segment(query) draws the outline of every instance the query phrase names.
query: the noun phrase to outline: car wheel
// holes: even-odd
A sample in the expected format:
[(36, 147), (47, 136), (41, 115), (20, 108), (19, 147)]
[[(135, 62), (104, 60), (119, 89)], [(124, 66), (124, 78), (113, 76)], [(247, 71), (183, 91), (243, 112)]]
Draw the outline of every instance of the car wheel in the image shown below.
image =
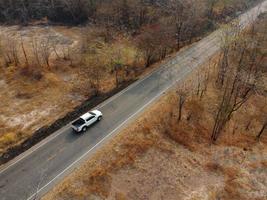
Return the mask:
[(100, 121), (102, 118), (102, 116), (99, 116), (97, 120)]
[(86, 126), (82, 128), (82, 132), (86, 132), (87, 128)]

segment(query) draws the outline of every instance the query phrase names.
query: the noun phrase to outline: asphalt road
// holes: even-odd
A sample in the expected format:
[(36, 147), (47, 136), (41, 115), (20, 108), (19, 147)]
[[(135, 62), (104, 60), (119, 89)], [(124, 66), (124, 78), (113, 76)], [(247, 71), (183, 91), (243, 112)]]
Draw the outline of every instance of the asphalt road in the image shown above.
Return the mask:
[[(26, 200), (38, 198), (54, 186), (59, 181), (77, 167), (86, 159), (101, 145), (116, 133), (127, 123), (137, 117), (144, 108), (154, 101), (174, 84), (180, 81), (192, 71), (205, 62), (220, 49), (220, 30), (218, 30), (208, 36), (200, 41), (181, 51), (172, 59), (165, 63), (158, 69), (143, 79), (138, 81), (102, 104), (98, 106), (104, 116), (103, 120), (89, 129), (86, 134), (80, 135), (74, 134), (69, 125), (61, 129), (14, 160), (6, 164), (0, 172), (0, 200)], [(258, 15), (259, 8), (255, 8), (240, 17), (242, 25), (245, 26), (253, 21), (251, 19)], [(261, 11), (267, 11), (267, 1), (265, 1), (261, 7)]]

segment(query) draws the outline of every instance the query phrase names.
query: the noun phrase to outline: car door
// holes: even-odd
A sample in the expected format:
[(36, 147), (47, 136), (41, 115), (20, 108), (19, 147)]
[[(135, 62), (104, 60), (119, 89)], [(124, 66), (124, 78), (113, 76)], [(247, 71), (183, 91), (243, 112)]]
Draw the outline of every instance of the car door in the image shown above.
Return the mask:
[(96, 120), (96, 116), (91, 116), (86, 120), (86, 124), (89, 126), (93, 124)]

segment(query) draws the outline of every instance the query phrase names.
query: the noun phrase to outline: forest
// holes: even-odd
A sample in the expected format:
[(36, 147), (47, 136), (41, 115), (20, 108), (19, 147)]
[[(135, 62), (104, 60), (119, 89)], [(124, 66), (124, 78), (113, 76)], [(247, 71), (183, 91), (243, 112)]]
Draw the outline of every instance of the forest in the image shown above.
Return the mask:
[(201, 4), (206, 8), (205, 15), (210, 18), (219, 18), (219, 17), (214, 9), (216, 6), (221, 7), (221, 11), (220, 15), (234, 15), (236, 11), (240, 11), (246, 7), (250, 6), (257, 1), (249, 0), (230, 0), (226, 1), (220, 0), (204, 0), (196, 1), (192, 0), (188, 1), (158, 0), (79, 0), (0, 0), (0, 22), (10, 24), (14, 23), (26, 25), (33, 20), (40, 20), (45, 18), (52, 23), (73, 24), (81, 24), (86, 22), (111, 24), (120, 28), (137, 29), (143, 25), (157, 22), (162, 18), (177, 14), (184, 15), (188, 14), (186, 7), (190, 7), (191, 14), (193, 9), (199, 12), (200, 10), (199, 4)]

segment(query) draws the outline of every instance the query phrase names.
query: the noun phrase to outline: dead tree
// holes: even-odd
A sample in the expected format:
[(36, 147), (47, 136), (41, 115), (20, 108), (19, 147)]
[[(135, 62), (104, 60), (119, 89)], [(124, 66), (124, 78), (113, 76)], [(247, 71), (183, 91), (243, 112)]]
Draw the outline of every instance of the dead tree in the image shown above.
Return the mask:
[(22, 51), (24, 56), (25, 60), (26, 67), (29, 67), (29, 61), (25, 48), (23, 38), (21, 34), (20, 35), (20, 39)]
[(257, 136), (257, 139), (261, 139), (260, 138), (265, 130), (266, 130), (267, 124), (267, 119), (266, 119), (262, 127)]
[(122, 50), (118, 49), (114, 51), (113, 52), (111, 56), (111, 58), (110, 67), (112, 72), (114, 72), (115, 76), (116, 87), (119, 87), (121, 80), (120, 80), (121, 78), (120, 73), (124, 68), (124, 64), (123, 64), (121, 51)]
[(83, 63), (86, 65), (86, 73), (90, 84), (92, 89), (94, 90), (94, 95), (97, 96), (99, 95), (100, 91), (101, 81), (104, 75), (105, 70), (105, 66), (101, 65), (99, 56), (98, 58), (97, 56), (94, 61), (95, 62), (85, 63), (87, 62)]
[(213, 16), (214, 7), (218, 1), (219, 0), (207, 0), (207, 5), (208, 9), (207, 14), (209, 18), (212, 18)]
[(217, 80), (216, 82), (219, 87), (219, 88), (223, 87), (224, 82), (226, 77), (227, 72), (228, 73), (230, 53), (231, 48), (233, 49), (234, 46), (237, 45), (240, 40), (241, 27), (240, 26), (238, 22), (232, 22), (231, 24), (227, 25), (222, 29), (221, 36), (221, 53), (220, 58), (218, 64), (218, 71)]
[(259, 71), (256, 66), (261, 67), (263, 61), (261, 53), (258, 50), (259, 47), (256, 42), (252, 38), (245, 35), (239, 35), (237, 39), (232, 40), (232, 44), (229, 46), (227, 55), (225, 54), (227, 61), (225, 66), (227, 69), (227, 74), (224, 74), (224, 79), (222, 87), (223, 89), (223, 93), (220, 104), (218, 110), (216, 114), (215, 121), (211, 137), (212, 141), (216, 141), (222, 130), (226, 124), (231, 118), (234, 112), (238, 111), (248, 100), (254, 93), (256, 89), (256, 82), (259, 75)]
[(50, 36), (46, 37), (48, 38), (45, 38), (42, 40), (41, 41), (39, 45), (40, 45), (39, 47), (40, 55), (44, 63), (46, 64), (47, 68), (50, 68), (50, 64), (49, 62), (51, 54)]
[(52, 50), (55, 54), (58, 60), (59, 59), (61, 58), (58, 52), (58, 43), (56, 42), (51, 42), (51, 46)]
[(33, 36), (32, 39), (31, 43), (32, 47), (32, 50), (34, 58), (33, 58), (36, 63), (40, 69), (41, 67), (42, 69), (42, 64), (40, 59), (39, 50), (39, 43), (37, 38), (35, 37), (37, 36)]
[(186, 91), (185, 86), (184, 84), (183, 86), (177, 89), (176, 94), (177, 94), (179, 99), (178, 102), (179, 111), (178, 112), (178, 122), (180, 122), (182, 118), (182, 111), (185, 103), (188, 96), (188, 91)]
[(201, 100), (203, 96), (207, 90), (210, 77), (210, 65), (207, 70), (205, 72), (203, 79), (203, 84), (202, 89), (200, 93), (200, 98)]
[(179, 110), (178, 121), (180, 121), (182, 116), (182, 109), (184, 104), (186, 100), (186, 96), (185, 93), (180, 93), (179, 96)]
[(225, 77), (227, 70), (227, 68), (229, 64), (228, 58), (229, 48), (228, 46), (225, 46), (222, 51), (220, 57), (221, 57), (220, 60), (218, 69), (217, 84), (221, 87), (222, 87), (224, 83)]
[(13, 38), (4, 35), (2, 38), (2, 49), (4, 60), (6, 66), (10, 66), (12, 63), (14, 66), (18, 66), (20, 62), (19, 59), (18, 46), (17, 41)]
[(118, 61), (113, 63), (113, 68), (115, 72), (116, 87), (118, 87), (120, 83), (120, 78), (119, 73), (123, 66), (124, 65), (120, 62)]
[[(254, 84), (256, 83), (249, 83), (243, 80), (242, 73), (240, 72), (238, 68), (235, 73), (234, 77), (229, 76), (225, 82), (224, 91), (219, 108), (217, 112), (213, 129), (211, 139), (214, 141), (216, 141), (220, 133), (224, 127), (227, 122), (231, 119), (233, 113), (240, 109), (245, 102), (250, 98), (254, 91), (255, 86)], [(229, 73), (230, 74), (234, 72)]]

